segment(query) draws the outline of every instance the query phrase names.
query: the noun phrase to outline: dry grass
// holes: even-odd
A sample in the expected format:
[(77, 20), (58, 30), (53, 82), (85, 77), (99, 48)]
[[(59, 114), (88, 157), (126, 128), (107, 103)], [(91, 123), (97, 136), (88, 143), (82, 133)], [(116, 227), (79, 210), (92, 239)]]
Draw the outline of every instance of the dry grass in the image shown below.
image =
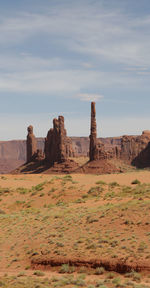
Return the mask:
[[(90, 268), (83, 268), (85, 279), (80, 279), (81, 267), (67, 267), (69, 266), (49, 268), (42, 276), (38, 271), (35, 276), (30, 263), (34, 259), (71, 259), (75, 263), (77, 259), (90, 261), (106, 260), (112, 263), (121, 261), (127, 263), (132, 266), (134, 263), (149, 264), (150, 254), (150, 222), (149, 218), (150, 202), (150, 172), (147, 171), (122, 174), (97, 176), (95, 175), (75, 175), (59, 176), (41, 175), (16, 175), (18, 176), (6, 175), (0, 179), (0, 201), (1, 205), (0, 216), (0, 255), (1, 287), (37, 287), (71, 287), (149, 287), (149, 278), (147, 273), (129, 275), (125, 278), (116, 274), (109, 275), (110, 272), (101, 273), (101, 266), (96, 269)], [(56, 271), (57, 281), (51, 278), (53, 271)], [(59, 274), (60, 269), (65, 273), (65, 277)], [(3, 277), (6, 272), (8, 276)], [(37, 271), (42, 267), (37, 267)]]

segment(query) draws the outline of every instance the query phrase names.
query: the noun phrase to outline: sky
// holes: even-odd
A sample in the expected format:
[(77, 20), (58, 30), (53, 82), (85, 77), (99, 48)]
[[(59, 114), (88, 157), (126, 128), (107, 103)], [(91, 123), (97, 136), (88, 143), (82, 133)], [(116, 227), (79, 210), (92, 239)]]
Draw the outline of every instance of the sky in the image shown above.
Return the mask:
[(47, 132), (52, 126), (52, 119), (62, 114), (65, 118), (65, 125), (67, 129), (68, 136), (89, 136), (90, 130), (90, 102), (95, 100), (97, 115), (97, 131), (99, 137), (118, 136), (126, 134), (140, 134), (144, 130), (150, 129), (150, 0), (34, 0), (6, 0), (0, 2), (0, 140), (25, 139), (27, 134), (27, 126), (34, 125), (34, 132), (37, 137), (46, 137)]

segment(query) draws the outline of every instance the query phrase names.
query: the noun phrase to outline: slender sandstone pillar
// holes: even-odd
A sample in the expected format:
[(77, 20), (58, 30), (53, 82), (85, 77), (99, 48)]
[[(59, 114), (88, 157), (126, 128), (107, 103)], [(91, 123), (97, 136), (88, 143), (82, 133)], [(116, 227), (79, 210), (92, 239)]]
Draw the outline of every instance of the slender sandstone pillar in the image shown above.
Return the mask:
[(33, 133), (33, 127), (31, 124), (27, 129), (28, 132), (26, 145), (27, 149), (27, 162), (30, 162), (37, 151), (37, 144), (36, 139)]
[(91, 126), (90, 143), (90, 152), (89, 150), (90, 161), (97, 160), (98, 156), (97, 145), (97, 136), (96, 119), (96, 115), (95, 102), (92, 102), (91, 105)]

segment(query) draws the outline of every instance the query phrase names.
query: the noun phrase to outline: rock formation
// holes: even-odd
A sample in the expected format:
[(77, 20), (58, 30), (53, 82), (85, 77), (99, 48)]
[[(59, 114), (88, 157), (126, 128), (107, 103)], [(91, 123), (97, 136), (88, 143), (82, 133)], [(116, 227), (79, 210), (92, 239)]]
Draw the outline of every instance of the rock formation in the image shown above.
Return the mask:
[(110, 152), (105, 151), (104, 144), (100, 141), (97, 140), (96, 121), (96, 117), (95, 102), (92, 102), (91, 105), (91, 129), (90, 140), (89, 155), (90, 161), (86, 163), (78, 169), (77, 168), (76, 172), (89, 174), (98, 174), (115, 173), (121, 171), (113, 165), (109, 160), (114, 152), (108, 153)]
[(47, 136), (45, 140), (45, 156), (46, 162), (52, 165), (56, 162), (59, 163), (61, 163), (67, 160), (68, 157), (73, 156), (73, 151), (72, 146), (71, 139), (67, 137), (67, 135), (66, 131), (64, 127), (64, 118), (63, 116), (59, 116), (57, 120), (56, 117), (53, 121), (53, 128), (49, 130)]
[(96, 119), (96, 115), (95, 102), (92, 102), (91, 105), (91, 126), (90, 143), (89, 155), (90, 161), (105, 159), (107, 159), (107, 152), (105, 151), (104, 144), (99, 140), (98, 142), (97, 137)]
[(147, 146), (150, 141), (150, 131), (146, 131), (148, 130), (144, 131), (143, 131), (141, 136), (126, 136), (126, 135), (122, 137), (121, 143), (121, 147), (120, 158), (125, 161), (130, 163), (131, 164), (135, 164), (135, 162), (134, 160), (139, 154), (142, 155), (141, 153)]
[(96, 119), (96, 115), (95, 102), (92, 102), (91, 105), (91, 126), (90, 143), (90, 148), (89, 153), (90, 161), (96, 160), (98, 159), (98, 155), (97, 138), (97, 134)]
[(133, 159), (131, 164), (137, 167), (138, 168), (143, 168), (150, 167), (150, 142), (149, 142), (146, 147), (145, 149), (144, 149)]
[(28, 162), (32, 161), (35, 156), (37, 152), (37, 144), (36, 139), (33, 133), (33, 127), (31, 124), (27, 129), (28, 132), (26, 145), (27, 149), (27, 162)]

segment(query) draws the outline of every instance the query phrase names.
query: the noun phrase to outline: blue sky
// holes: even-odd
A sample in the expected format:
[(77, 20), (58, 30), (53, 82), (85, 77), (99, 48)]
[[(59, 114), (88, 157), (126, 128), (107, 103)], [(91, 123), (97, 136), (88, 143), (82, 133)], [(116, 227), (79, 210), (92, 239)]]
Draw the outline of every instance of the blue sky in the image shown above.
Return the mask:
[(90, 124), (90, 101), (96, 101), (97, 115), (98, 136), (116, 136), (126, 134), (139, 134), (146, 129), (150, 129), (150, 36), (150, 0), (144, 0), (59, 0), (6, 0), (0, 2), (0, 107), (0, 140), (17, 139), (22, 139), (26, 137), (26, 127), (32, 123), (36, 136), (45, 137), (48, 129), (52, 127), (52, 119), (60, 115), (64, 115), (68, 136), (88, 136)]

